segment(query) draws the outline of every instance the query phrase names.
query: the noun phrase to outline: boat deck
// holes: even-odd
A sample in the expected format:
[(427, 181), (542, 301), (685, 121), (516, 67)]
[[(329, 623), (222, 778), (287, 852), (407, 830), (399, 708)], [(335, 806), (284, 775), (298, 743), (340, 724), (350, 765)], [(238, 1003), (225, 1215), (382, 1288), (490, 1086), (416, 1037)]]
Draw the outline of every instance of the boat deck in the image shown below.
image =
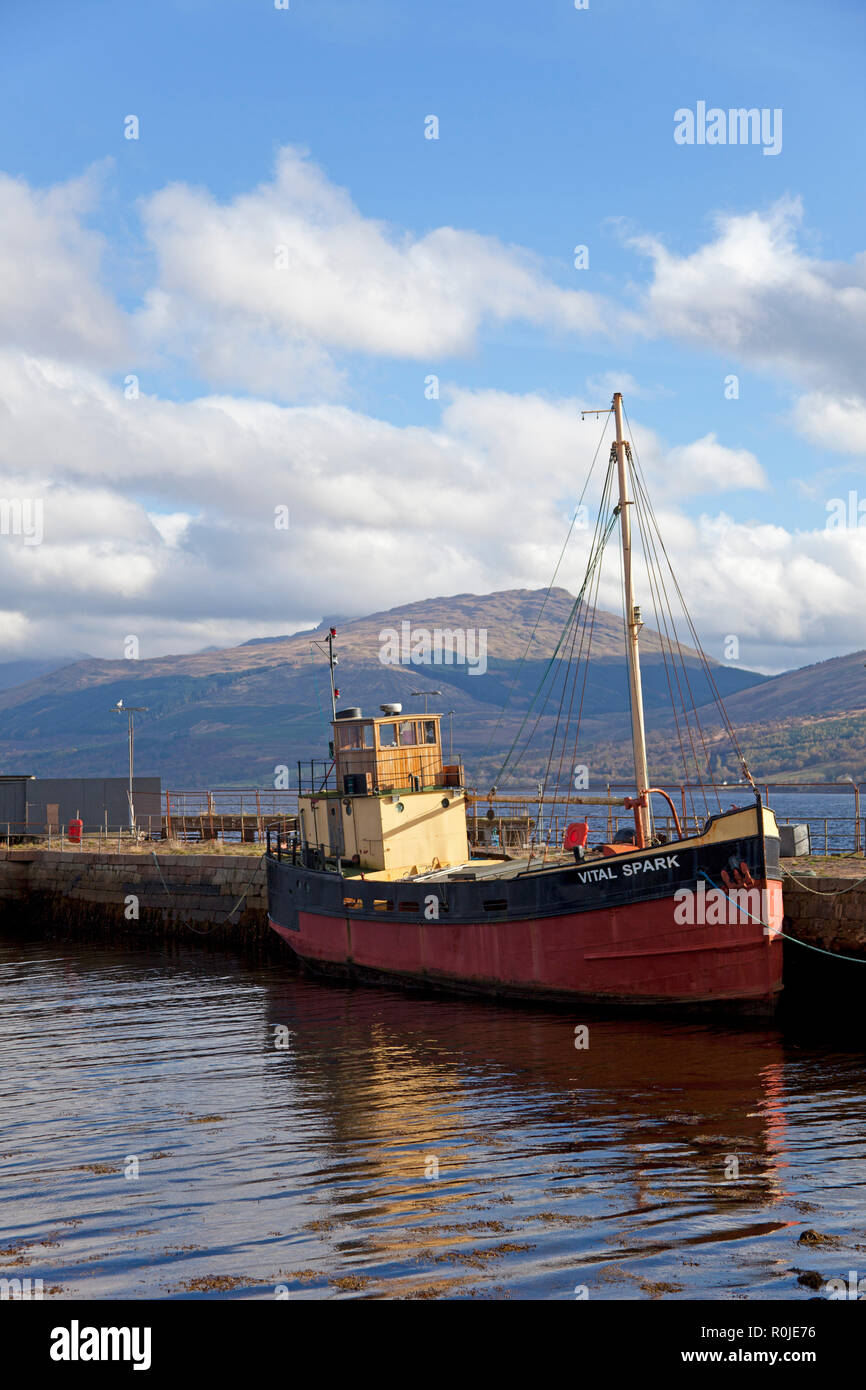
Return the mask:
[(539, 853), (531, 858), (527, 855), (495, 862), (474, 860), (413, 876), (411, 882), (421, 882), (503, 880), (512, 879), (528, 870), (539, 871), (544, 868), (558, 868), (574, 864), (573, 855), (549, 854), (543, 859)]

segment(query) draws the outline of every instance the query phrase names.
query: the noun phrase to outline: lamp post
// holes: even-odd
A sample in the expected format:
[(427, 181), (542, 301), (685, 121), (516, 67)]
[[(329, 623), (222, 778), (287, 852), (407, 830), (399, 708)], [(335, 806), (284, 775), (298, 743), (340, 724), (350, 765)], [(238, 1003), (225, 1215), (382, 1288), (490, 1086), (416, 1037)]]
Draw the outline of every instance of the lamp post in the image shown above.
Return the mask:
[(122, 698), (117, 703), (112, 712), (128, 716), (128, 800), (130, 832), (135, 834), (135, 817), (133, 797), (134, 736), (134, 713), (139, 712), (147, 712), (147, 707), (124, 707)]
[(429, 696), (441, 696), (442, 692), (439, 690), (418, 690), (409, 692), (413, 697), (418, 696), (418, 697), (423, 696), (425, 700), (425, 708), (424, 713), (427, 714), (428, 710), (428, 706), (427, 702)]

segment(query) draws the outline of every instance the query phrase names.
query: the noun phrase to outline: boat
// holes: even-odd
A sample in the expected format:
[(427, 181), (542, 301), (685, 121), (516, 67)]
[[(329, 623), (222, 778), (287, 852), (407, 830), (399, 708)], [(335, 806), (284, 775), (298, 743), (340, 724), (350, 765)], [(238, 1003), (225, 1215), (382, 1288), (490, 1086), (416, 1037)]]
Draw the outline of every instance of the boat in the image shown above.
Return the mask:
[[(747, 798), (744, 805), (707, 810), (691, 825), (682, 823), (668, 792), (651, 784), (648, 769), (640, 658), (641, 608), (635, 603), (632, 519), (649, 524), (645, 490), (625, 428), (622, 394), (602, 414), (615, 424), (607, 472), (583, 585), (573, 612), (570, 654), (561, 642), (548, 669), (568, 671), (579, 631), (586, 635), (593, 621), (599, 557), (609, 537), (618, 529), (622, 559), (624, 636), (629, 682), (634, 794), (620, 798), (568, 794), (569, 805), (613, 805), (632, 816), (634, 827), (590, 845), (588, 820), (570, 821), (557, 844), (544, 841), (510, 853), (469, 847), (466, 786), (461, 764), (444, 758), (441, 713), (410, 714), (393, 702), (368, 715), (355, 705), (337, 710), (333, 627), (327, 636), (333, 737), (328, 758), (299, 777), (297, 826), (269, 828), (266, 855), (269, 923), (305, 967), (317, 974), (364, 982), (540, 1002), (662, 1009), (721, 1009), (760, 1014), (773, 1013), (782, 989), (782, 899), (778, 827), (740, 753)], [(664, 798), (670, 834), (658, 830), (658, 798)], [(683, 648), (671, 638), (672, 661)]]

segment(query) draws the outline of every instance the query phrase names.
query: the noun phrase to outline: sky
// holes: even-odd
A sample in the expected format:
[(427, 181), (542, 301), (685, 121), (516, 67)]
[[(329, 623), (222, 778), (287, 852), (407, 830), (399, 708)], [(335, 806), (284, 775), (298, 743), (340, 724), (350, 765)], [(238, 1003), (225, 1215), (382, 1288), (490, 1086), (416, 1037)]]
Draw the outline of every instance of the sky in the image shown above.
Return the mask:
[[(866, 10), (859, 1), (696, 4), (687, 0), (437, 0), (436, 4), (368, 0), (149, 0), (145, 6), (92, 0), (1, 0), (0, 38), (0, 661), (73, 652), (120, 658), (134, 635), (141, 658), (228, 644), (440, 595), (547, 586), (600, 437), (600, 419), (580, 417), (620, 389), (667, 549), (708, 654), (768, 672), (866, 647), (866, 236), (864, 212)], [(557, 580), (576, 593), (586, 564), (589, 533), (576, 531)], [(605, 566), (600, 601), (620, 611), (618, 567)], [(736, 111), (764, 113), (745, 142)]]

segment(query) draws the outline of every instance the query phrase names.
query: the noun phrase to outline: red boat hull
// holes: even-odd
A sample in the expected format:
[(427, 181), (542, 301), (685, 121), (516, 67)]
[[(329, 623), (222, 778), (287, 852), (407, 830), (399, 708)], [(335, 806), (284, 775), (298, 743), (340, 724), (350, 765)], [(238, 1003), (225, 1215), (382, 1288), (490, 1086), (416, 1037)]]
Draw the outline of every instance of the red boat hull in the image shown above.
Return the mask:
[(764, 1013), (772, 1010), (782, 985), (782, 883), (771, 879), (756, 885), (765, 890), (761, 920), (746, 912), (730, 914), (740, 919), (714, 925), (680, 925), (673, 896), (609, 907), (508, 922), (379, 921), (298, 910), (296, 929), (287, 929), (271, 918), (271, 925), (304, 963), (317, 971), (368, 980), (524, 999), (642, 1004), (726, 1004)]

